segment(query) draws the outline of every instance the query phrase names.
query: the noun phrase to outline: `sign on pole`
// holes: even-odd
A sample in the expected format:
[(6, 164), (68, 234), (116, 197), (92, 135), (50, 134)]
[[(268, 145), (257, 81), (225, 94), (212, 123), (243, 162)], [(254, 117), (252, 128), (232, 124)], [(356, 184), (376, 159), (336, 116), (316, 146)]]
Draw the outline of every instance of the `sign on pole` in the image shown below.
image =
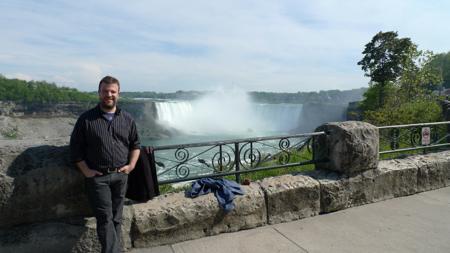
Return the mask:
[(421, 141), (422, 139), (422, 145), (430, 145), (430, 141), (431, 131), (430, 127), (423, 127), (422, 130), (422, 136)]

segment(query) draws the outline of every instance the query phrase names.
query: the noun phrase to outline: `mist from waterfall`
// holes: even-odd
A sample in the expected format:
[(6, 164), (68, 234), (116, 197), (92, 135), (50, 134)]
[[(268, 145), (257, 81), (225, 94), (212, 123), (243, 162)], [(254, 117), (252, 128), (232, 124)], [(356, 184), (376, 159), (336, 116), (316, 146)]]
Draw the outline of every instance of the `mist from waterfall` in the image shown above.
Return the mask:
[(272, 134), (285, 133), (294, 128), (299, 124), (302, 106), (298, 104), (262, 104), (252, 103), (250, 98), (246, 92), (236, 89), (227, 91), (220, 89), (194, 101), (171, 101), (155, 102), (157, 110), (158, 118), (160, 124), (172, 127), (184, 133), (192, 135), (215, 135), (219, 134), (239, 136), (254, 136)]

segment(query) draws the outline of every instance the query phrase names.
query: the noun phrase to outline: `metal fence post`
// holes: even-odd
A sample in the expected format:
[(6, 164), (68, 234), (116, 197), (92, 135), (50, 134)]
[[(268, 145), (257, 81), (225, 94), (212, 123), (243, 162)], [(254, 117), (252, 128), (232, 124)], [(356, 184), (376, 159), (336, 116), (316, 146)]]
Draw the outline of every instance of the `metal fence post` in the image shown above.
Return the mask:
[[(150, 161), (148, 162), (152, 163), (150, 165), (151, 168), (156, 168), (155, 152), (155, 150), (153, 146), (148, 146), (150, 147), (145, 147), (146, 152), (150, 154)], [(155, 182), (157, 183), (156, 187), (158, 190), (160, 186), (159, 183), (158, 176), (156, 172), (156, 170), (154, 175), (156, 176)]]
[[(240, 168), (240, 160), (239, 143), (237, 142), (235, 142), (235, 171), (238, 172), (239, 172)], [(238, 183), (240, 183), (240, 174), (238, 173), (235, 174), (237, 184)]]

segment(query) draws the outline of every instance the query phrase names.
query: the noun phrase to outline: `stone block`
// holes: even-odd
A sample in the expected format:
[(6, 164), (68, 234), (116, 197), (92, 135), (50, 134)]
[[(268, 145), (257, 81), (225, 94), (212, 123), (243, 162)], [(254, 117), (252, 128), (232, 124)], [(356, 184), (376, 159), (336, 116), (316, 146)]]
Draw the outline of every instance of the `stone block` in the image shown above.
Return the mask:
[(446, 175), (446, 186), (450, 186), (450, 151), (443, 151), (435, 154), (441, 157), (441, 159), (443, 159), (445, 161), (443, 165), (442, 165)]
[(377, 170), (375, 170), (376, 176), (374, 183), (374, 202), (388, 199), (396, 197), (406, 196), (414, 194), (417, 192), (417, 180), (418, 170), (416, 164), (407, 159), (394, 159), (390, 160), (386, 160), (380, 161), (379, 165)]
[(97, 239), (95, 228), (95, 219), (85, 219), (78, 221), (74, 224), (62, 222), (51, 222), (28, 224), (0, 230), (0, 252), (7, 253), (28, 252), (57, 253), (61, 252), (82, 253), (89, 253), (100, 252), (100, 245)]
[(390, 160), (380, 161), (377, 169), (365, 171), (349, 176), (325, 170), (317, 170), (309, 174), (320, 182), (321, 210), (322, 213), (326, 213), (340, 210), (355, 206), (376, 202), (396, 197), (411, 195), (417, 193), (417, 180), (418, 170), (416, 164), (406, 159), (399, 159), (395, 160)]
[(320, 187), (320, 213), (326, 213), (333, 212), (347, 208), (349, 200), (348, 190), (345, 189), (345, 185), (341, 177), (338, 173), (332, 171), (326, 170), (317, 170), (307, 174), (319, 181)]
[(268, 219), (268, 224), (273, 224), (290, 221), (312, 216), (318, 215), (320, 210), (320, 190), (319, 183), (314, 179), (308, 176), (300, 175), (285, 175), (281, 176), (263, 179), (260, 184), (266, 195)]
[(257, 227), (266, 224), (267, 216), (264, 195), (258, 184), (253, 183), (249, 186), (242, 186), (246, 194), (242, 196), (237, 196), (234, 201), (235, 205), (235, 209), (226, 215), (220, 208), (214, 194), (203, 195), (193, 199), (185, 197), (183, 193), (176, 193), (159, 196), (146, 203), (138, 204), (133, 205), (134, 213), (134, 218), (132, 226), (132, 238), (134, 247), (140, 248), (164, 245), (221, 233), (226, 232), (230, 232)]
[(315, 131), (324, 131), (328, 134), (317, 137), (315, 144), (314, 158), (317, 160), (327, 159), (329, 161), (317, 164), (317, 168), (323, 169), (327, 169), (350, 175), (358, 172), (377, 168), (379, 156), (379, 133), (376, 127), (368, 123), (356, 121), (347, 121), (345, 122), (337, 122), (327, 123), (317, 128)]
[[(56, 221), (19, 225), (15, 227), (0, 229), (0, 252), (9, 252), (13, 253), (22, 252), (46, 252), (53, 252), (57, 253), (61, 252), (82, 253), (95, 253), (100, 252), (101, 247), (97, 237), (96, 228), (96, 220), (92, 217), (72, 217)], [(132, 247), (130, 233), (130, 229), (133, 216), (132, 206), (125, 206), (123, 214), (122, 236), (122, 240), (124, 248), (128, 249)]]
[(375, 175), (373, 170), (361, 172), (352, 176), (349, 176), (332, 172), (325, 170), (319, 170), (310, 174), (310, 175), (316, 179), (320, 184), (320, 210), (322, 213), (326, 213), (340, 210), (373, 202), (374, 196), (374, 182)]
[(19, 224), (23, 224), (56, 219), (73, 216), (87, 216), (91, 215), (84, 189), (84, 177), (69, 163), (69, 151), (67, 146), (40, 146), (36, 147), (31, 147), (16, 153), (14, 159), (10, 159), (14, 154), (5, 155), (4, 164), (8, 166), (3, 167), (0, 173), (0, 227), (8, 227)]
[(444, 187), (447, 185), (448, 179), (448, 171), (450, 164), (448, 160), (440, 152), (426, 155), (420, 155), (412, 156), (407, 158), (416, 165), (418, 169), (417, 180), (417, 191), (420, 192), (432, 190)]

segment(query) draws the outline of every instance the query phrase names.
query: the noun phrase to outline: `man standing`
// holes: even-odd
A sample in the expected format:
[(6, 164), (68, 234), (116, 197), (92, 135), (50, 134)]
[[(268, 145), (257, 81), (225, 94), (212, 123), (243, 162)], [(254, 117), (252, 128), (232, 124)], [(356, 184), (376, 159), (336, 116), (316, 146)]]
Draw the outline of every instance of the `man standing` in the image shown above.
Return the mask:
[(120, 89), (119, 81), (115, 77), (107, 76), (99, 82), (98, 93), (100, 101), (98, 105), (82, 114), (75, 125), (70, 141), (70, 148), (73, 161), (85, 177), (85, 183), (88, 199), (97, 221), (97, 234), (102, 247), (102, 252), (121, 252), (121, 228), (122, 214), (127, 182), (129, 172), (133, 170), (138, 159), (140, 151), (140, 145), (135, 122), (129, 114), (117, 107)]

